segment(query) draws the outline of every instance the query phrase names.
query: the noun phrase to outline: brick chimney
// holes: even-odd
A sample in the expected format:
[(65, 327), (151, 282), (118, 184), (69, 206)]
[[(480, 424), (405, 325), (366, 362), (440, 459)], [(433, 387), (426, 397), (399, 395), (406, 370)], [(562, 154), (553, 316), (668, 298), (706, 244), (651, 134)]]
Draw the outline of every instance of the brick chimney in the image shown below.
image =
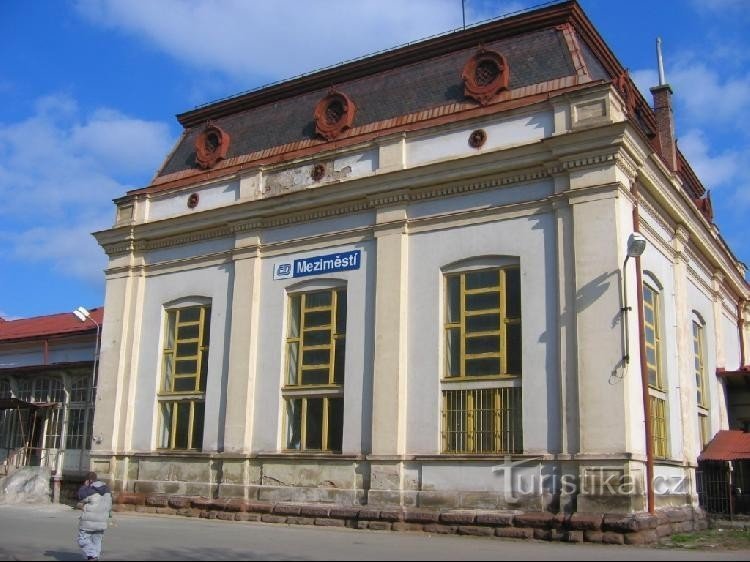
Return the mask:
[(664, 84), (651, 88), (654, 101), (654, 111), (656, 120), (658, 145), (660, 154), (670, 170), (677, 171), (677, 151), (675, 135), (674, 119), (671, 98), (673, 93), (670, 84)]
[(674, 122), (671, 97), (673, 93), (670, 85), (666, 83), (661, 46), (661, 38), (656, 38), (659, 85), (650, 89), (654, 100), (654, 110), (656, 122), (659, 152), (670, 170), (677, 171), (677, 152)]

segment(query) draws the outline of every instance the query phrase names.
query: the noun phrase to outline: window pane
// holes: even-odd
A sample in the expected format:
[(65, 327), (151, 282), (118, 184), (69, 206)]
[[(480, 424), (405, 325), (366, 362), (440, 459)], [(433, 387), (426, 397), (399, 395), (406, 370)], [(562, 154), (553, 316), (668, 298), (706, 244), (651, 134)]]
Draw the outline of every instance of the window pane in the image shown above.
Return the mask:
[(507, 347), (506, 354), (506, 365), (507, 373), (517, 375), (522, 374), (522, 351), (521, 324), (513, 324), (506, 327), (506, 343)]
[(292, 385), (298, 384), (298, 365), (299, 343), (295, 341), (287, 344), (287, 384)]
[(334, 384), (344, 384), (345, 362), (345, 339), (341, 338), (336, 342), (334, 372)]
[(174, 449), (188, 449), (190, 407), (190, 403), (175, 403), (177, 422), (175, 433), (175, 440)]
[(500, 305), (500, 293), (493, 291), (493, 292), (474, 294), (466, 294), (465, 307), (467, 311), (474, 311), (488, 309), (499, 309)]
[(327, 306), (331, 306), (332, 302), (332, 291), (318, 291), (320, 292), (306, 293), (306, 301), (305, 305), (307, 309)]
[(197, 341), (192, 343), (181, 343), (177, 345), (177, 357), (187, 357), (196, 356), (198, 353), (198, 346), (199, 348)]
[(466, 329), (467, 333), (494, 331), (500, 330), (500, 315), (496, 313), (467, 317), (466, 320)]
[(329, 399), (328, 404), (328, 450), (340, 452), (342, 449), (343, 425), (343, 399)]
[(452, 323), (456, 323), (460, 321), (460, 277), (456, 275), (447, 277), (447, 322)]
[(326, 365), (330, 364), (330, 349), (322, 349), (320, 350), (303, 350), (303, 365), (307, 366), (308, 365), (312, 366), (315, 365)]
[(495, 287), (499, 286), (499, 280), (500, 272), (498, 269), (488, 270), (465, 273), (465, 287), (467, 290), (490, 287)]
[(316, 369), (314, 370), (303, 370), (302, 384), (307, 385), (314, 385), (329, 384), (329, 369)]
[(328, 326), (331, 324), (331, 314), (330, 310), (326, 311), (307, 312), (305, 315), (305, 320), (304, 320), (306, 328)]
[(336, 327), (336, 334), (345, 334), (347, 325), (347, 294), (345, 290), (338, 290), (337, 293)]
[(170, 310), (167, 314), (167, 328), (166, 337), (165, 348), (170, 350), (174, 349), (175, 329), (176, 315), (176, 311)]
[(490, 336), (485, 336), (466, 338), (466, 348), (465, 350), (466, 354), (471, 355), (489, 353), (499, 353), (500, 349), (500, 335), (492, 335)]
[(50, 400), (53, 402), (65, 402), (65, 393), (63, 381), (59, 379), (51, 379), (50, 388)]
[(192, 322), (197, 322), (200, 318), (200, 307), (191, 307), (187, 308), (179, 309), (179, 323)]
[(301, 315), (300, 311), (301, 297), (300, 295), (292, 295), (290, 299), (289, 324), (288, 337), (297, 338), (300, 332), (300, 325)]
[(654, 324), (654, 315), (653, 310), (648, 307), (645, 307), (644, 314), (646, 323), (652, 325)]
[(460, 352), (460, 330), (457, 328), (447, 330), (446, 337), (447, 376), (451, 377), (456, 376), (460, 376)]
[(204, 312), (203, 329), (203, 339), (202, 346), (207, 347), (210, 342), (210, 318), (211, 308), (207, 307)]
[(331, 331), (328, 329), (324, 329), (322, 330), (313, 330), (305, 331), (304, 338), (304, 346), (308, 347), (309, 346), (328, 345), (331, 341)]
[(202, 449), (202, 442), (204, 429), (205, 411), (205, 406), (204, 402), (194, 402), (194, 412), (193, 433), (191, 445), (191, 448), (196, 449)]
[(500, 375), (500, 358), (488, 358), (486, 359), (466, 359), (466, 376), (475, 376)]
[(307, 399), (306, 434), (306, 438), (305, 449), (322, 449), (322, 443), (323, 429), (322, 425), (323, 419), (323, 399)]
[(162, 416), (160, 447), (164, 448), (171, 448), (171, 442), (172, 420), (173, 403), (169, 402), (163, 402), (161, 405), (161, 418)]
[(200, 383), (199, 390), (204, 392), (206, 388), (207, 379), (208, 361), (208, 349), (206, 349), (202, 352), (201, 363)]
[(657, 374), (655, 369), (649, 367), (648, 372), (648, 385), (656, 387), (657, 385)]
[(643, 294), (644, 300), (646, 304), (650, 304), (653, 300), (654, 296), (653, 292), (646, 286), (644, 284), (643, 290)]
[(646, 341), (652, 344), (656, 343), (655, 342), (655, 333), (653, 329), (647, 326), (645, 329), (645, 337)]
[(286, 448), (288, 449), (299, 450), (301, 445), (301, 423), (302, 399), (292, 399), (287, 401), (287, 428), (286, 433), (287, 439)]
[(199, 336), (199, 326), (197, 325), (181, 326), (178, 329), (177, 336), (179, 340), (197, 339)]
[(517, 318), (521, 316), (521, 297), (520, 270), (517, 268), (505, 269), (506, 297), (506, 313), (508, 317)]
[(195, 377), (186, 377), (182, 378), (176, 378), (174, 382), (174, 392), (192, 392), (196, 390), (195, 385), (196, 380)]
[(178, 375), (183, 374), (197, 374), (197, 370), (198, 364), (197, 360), (177, 360), (176, 363), (176, 369), (175, 373)]

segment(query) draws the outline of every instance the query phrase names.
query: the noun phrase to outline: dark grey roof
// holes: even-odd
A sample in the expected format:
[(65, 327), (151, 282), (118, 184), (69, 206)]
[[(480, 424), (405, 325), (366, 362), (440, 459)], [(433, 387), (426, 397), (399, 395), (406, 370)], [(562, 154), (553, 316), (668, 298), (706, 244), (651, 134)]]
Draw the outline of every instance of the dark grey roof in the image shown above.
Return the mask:
[[(351, 98), (357, 108), (354, 126), (360, 126), (451, 103), (465, 101), (461, 72), (465, 63), (478, 50), (478, 46), (379, 72), (358, 79), (331, 85)], [(316, 105), (327, 93), (328, 88), (323, 88), (249, 109), (217, 119), (213, 122), (229, 134), (231, 141), (227, 158), (234, 157), (314, 137), (313, 113)], [(560, 30), (549, 28), (491, 42), (486, 42), (484, 46), (505, 55), (510, 69), (510, 88), (512, 89), (576, 74), (569, 50)], [(195, 138), (203, 128), (201, 124), (189, 129), (160, 172), (161, 176), (196, 167), (194, 146)], [(595, 79), (607, 73), (598, 64)], [(588, 62), (595, 58), (585, 50), (584, 55)]]

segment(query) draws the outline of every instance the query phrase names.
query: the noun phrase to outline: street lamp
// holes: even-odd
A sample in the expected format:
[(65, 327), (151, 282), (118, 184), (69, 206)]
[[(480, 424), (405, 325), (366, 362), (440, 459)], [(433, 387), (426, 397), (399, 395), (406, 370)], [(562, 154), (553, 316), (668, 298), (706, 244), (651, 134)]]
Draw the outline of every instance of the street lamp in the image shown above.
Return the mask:
[(81, 322), (92, 321), (96, 326), (96, 333), (94, 357), (92, 375), (92, 383), (90, 400), (93, 407), (95, 403), (97, 384), (98, 384), (97, 369), (100, 346), (100, 336), (101, 326), (92, 316), (86, 308), (80, 306), (72, 312)]
[[(655, 503), (653, 483), (654, 475), (654, 461), (652, 437), (652, 423), (650, 408), (650, 400), (648, 386), (648, 368), (646, 359), (645, 335), (643, 330), (644, 320), (643, 304), (642, 273), (640, 261), (636, 261), (636, 272), (638, 287), (639, 341), (643, 407), (644, 411), (645, 446), (646, 450), (646, 481), (647, 503), (649, 513), (655, 513)], [(625, 351), (624, 360), (627, 365), (629, 361), (628, 312), (632, 309), (627, 305), (626, 265), (629, 258), (639, 258), (646, 249), (646, 239), (639, 232), (633, 232), (628, 239), (625, 259), (623, 265), (623, 287), (624, 291), (623, 302), (623, 325), (625, 332)]]
[(623, 359), (625, 364), (628, 364), (630, 359), (629, 348), (628, 325), (628, 312), (633, 309), (628, 305), (627, 296), (627, 271), (626, 267), (628, 259), (632, 257), (635, 258), (641, 256), (645, 250), (646, 246), (646, 240), (644, 236), (636, 232), (631, 234), (627, 242), (626, 257), (623, 264), (623, 306), (621, 310), (623, 314), (623, 325), (625, 345), (625, 350)]

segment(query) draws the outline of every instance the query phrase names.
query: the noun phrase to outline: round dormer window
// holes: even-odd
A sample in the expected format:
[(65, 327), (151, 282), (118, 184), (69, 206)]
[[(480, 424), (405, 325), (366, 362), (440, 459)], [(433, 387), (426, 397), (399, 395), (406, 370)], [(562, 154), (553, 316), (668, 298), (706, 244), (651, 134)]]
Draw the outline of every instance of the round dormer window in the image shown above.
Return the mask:
[(315, 128), (317, 134), (328, 140), (333, 140), (342, 134), (343, 131), (351, 127), (356, 113), (356, 107), (346, 94), (332, 90), (317, 104), (314, 114)]
[(488, 104), (499, 92), (508, 88), (509, 78), (509, 66), (504, 56), (494, 51), (482, 49), (467, 61), (462, 72), (462, 77), (465, 87), (465, 95), (483, 105)]

